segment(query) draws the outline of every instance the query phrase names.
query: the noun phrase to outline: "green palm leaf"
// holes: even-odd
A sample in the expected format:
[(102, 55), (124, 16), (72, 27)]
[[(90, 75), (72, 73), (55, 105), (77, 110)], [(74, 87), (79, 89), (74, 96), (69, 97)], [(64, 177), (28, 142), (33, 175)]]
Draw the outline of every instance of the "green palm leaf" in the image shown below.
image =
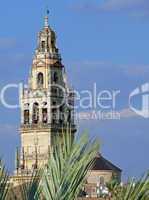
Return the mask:
[(9, 186), (8, 182), (9, 178), (8, 174), (6, 173), (5, 168), (3, 165), (1, 159), (0, 161), (0, 200), (2, 200), (6, 199), (7, 193), (8, 195)]
[(51, 152), (49, 160), (47, 170), (45, 170), (42, 179), (42, 188), (43, 194), (46, 200), (75, 200), (77, 197), (84, 183), (87, 174), (93, 163), (95, 157), (99, 149), (99, 143), (96, 141), (90, 141), (87, 134), (85, 132), (78, 141), (73, 139), (71, 131), (67, 131), (67, 133), (63, 133), (61, 139), (58, 135), (54, 140), (53, 154)]
[(114, 189), (113, 196), (113, 200), (149, 200), (149, 173), (147, 174), (140, 179), (139, 181), (135, 182), (135, 180), (133, 179), (128, 182), (125, 186), (121, 187), (120, 185), (116, 185)]
[(41, 195), (40, 189), (39, 188), (41, 175), (42, 171), (40, 170), (38, 171), (34, 171), (31, 177), (30, 176), (28, 180), (23, 180), (23, 176), (22, 175), (22, 180), (20, 182), (20, 186), (16, 189), (16, 193), (14, 190), (13, 192), (13, 196), (15, 196), (15, 199), (22, 200), (39, 200)]

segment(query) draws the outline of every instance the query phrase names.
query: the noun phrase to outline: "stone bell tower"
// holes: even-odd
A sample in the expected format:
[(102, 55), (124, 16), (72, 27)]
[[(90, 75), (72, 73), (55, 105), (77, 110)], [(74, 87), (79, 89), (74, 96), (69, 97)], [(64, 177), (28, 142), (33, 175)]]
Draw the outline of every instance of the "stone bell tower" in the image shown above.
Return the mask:
[(43, 29), (39, 32), (38, 37), (38, 42), (34, 57), (30, 75), (29, 76), (28, 87), (23, 89), (21, 96), (20, 94), (21, 110), (21, 126), (20, 130), (21, 136), (21, 151), (17, 150), (16, 159), (16, 169), (17, 173), (30, 174), (34, 169), (38, 169), (41, 165), (46, 165), (48, 158), (48, 156), (51, 150), (53, 137), (58, 134), (61, 134), (67, 127), (71, 127), (72, 137), (76, 131), (74, 123), (74, 93), (72, 89), (68, 85), (66, 76), (65, 71), (65, 67), (63, 66), (61, 56), (57, 47), (56, 46), (56, 34), (51, 28), (48, 23), (48, 12), (45, 20)]

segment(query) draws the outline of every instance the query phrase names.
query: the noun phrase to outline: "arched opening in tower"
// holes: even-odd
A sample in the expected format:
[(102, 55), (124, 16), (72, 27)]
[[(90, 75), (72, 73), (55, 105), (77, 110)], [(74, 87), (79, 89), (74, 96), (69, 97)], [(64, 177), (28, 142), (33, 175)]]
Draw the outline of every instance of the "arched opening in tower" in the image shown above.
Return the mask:
[(34, 103), (33, 106), (33, 123), (36, 124), (39, 122), (39, 104), (38, 103)]
[(39, 88), (43, 88), (44, 80), (44, 78), (43, 73), (40, 72), (37, 77), (37, 84)]

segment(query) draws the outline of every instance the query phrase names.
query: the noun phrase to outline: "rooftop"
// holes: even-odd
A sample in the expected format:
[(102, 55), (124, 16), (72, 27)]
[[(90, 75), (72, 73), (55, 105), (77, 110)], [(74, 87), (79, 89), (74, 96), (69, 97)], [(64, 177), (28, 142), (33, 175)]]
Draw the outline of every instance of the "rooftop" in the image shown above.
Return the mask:
[(109, 161), (105, 159), (102, 155), (98, 154), (95, 159), (95, 162), (92, 168), (92, 170), (107, 170), (111, 171), (122, 172), (122, 170), (118, 167), (113, 164)]

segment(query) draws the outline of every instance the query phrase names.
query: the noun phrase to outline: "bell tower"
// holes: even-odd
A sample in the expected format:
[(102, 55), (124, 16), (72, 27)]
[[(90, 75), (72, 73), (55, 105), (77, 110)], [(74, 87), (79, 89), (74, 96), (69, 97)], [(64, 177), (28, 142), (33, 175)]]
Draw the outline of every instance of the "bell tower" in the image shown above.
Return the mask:
[(66, 77), (65, 68), (62, 62), (61, 55), (59, 54), (59, 50), (56, 46), (56, 34), (49, 25), (48, 20), (48, 12), (44, 20), (44, 25), (43, 29), (39, 32), (38, 37), (37, 49), (36, 49), (28, 81), (28, 85), (27, 88), (24, 88), (22, 94), (20, 95), (21, 109), (21, 125), (20, 129), (21, 139), (21, 149), (20, 154), (17, 149), (16, 162), (16, 169), (17, 173), (26, 174), (30, 174), (35, 169), (37, 169), (47, 163), (49, 153), (51, 152), (52, 146), (52, 140), (55, 135), (60, 134), (69, 127), (73, 137), (76, 130), (74, 120), (74, 93), (72, 89), (68, 85)]

